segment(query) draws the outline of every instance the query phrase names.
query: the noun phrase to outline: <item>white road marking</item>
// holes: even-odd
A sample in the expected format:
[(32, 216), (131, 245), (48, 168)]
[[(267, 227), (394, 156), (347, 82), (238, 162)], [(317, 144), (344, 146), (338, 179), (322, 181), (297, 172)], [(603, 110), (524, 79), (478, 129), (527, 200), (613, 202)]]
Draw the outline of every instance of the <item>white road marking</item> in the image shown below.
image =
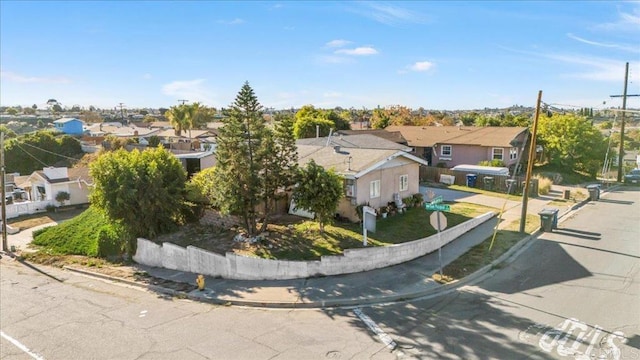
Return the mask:
[(377, 325), (372, 319), (362, 312), (360, 308), (355, 308), (354, 313), (372, 330), (387, 347), (393, 350), (397, 347), (397, 344), (392, 340), (390, 336), (386, 333), (379, 327)]
[(38, 354), (33, 352), (23, 344), (9, 336), (2, 331), (0, 331), (0, 336), (1, 336), (10, 342), (24, 352), (29, 355), (34, 359), (39, 360), (45, 360), (44, 357), (43, 357)]
[(139, 317), (141, 318), (146, 316), (147, 312), (147, 310), (143, 310), (142, 312), (141, 310)]

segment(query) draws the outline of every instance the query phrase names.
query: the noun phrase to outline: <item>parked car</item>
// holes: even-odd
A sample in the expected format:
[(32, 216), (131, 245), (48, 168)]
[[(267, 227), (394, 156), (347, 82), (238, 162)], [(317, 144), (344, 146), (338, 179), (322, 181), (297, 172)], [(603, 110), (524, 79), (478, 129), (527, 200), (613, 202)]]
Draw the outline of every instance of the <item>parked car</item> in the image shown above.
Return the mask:
[(624, 183), (629, 183), (636, 184), (640, 183), (640, 169), (634, 169), (624, 176)]

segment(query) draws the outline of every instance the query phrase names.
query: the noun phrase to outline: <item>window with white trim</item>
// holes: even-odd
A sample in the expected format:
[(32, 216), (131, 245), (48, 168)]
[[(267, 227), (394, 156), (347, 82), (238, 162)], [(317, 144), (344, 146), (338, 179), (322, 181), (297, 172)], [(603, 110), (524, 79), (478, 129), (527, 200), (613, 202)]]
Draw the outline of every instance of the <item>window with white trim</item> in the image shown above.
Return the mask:
[(509, 156), (510, 160), (516, 160), (518, 156), (518, 149), (516, 148), (510, 148), (509, 152)]
[(493, 148), (492, 151), (492, 159), (495, 160), (503, 160), (503, 155), (504, 149), (502, 148)]
[(441, 148), (441, 156), (444, 157), (451, 157), (452, 153), (452, 146), (450, 145), (442, 145)]
[(370, 198), (376, 198), (380, 197), (380, 180), (375, 180), (370, 182)]
[(408, 189), (408, 175), (401, 175), (399, 178), (399, 190), (400, 192), (407, 191)]

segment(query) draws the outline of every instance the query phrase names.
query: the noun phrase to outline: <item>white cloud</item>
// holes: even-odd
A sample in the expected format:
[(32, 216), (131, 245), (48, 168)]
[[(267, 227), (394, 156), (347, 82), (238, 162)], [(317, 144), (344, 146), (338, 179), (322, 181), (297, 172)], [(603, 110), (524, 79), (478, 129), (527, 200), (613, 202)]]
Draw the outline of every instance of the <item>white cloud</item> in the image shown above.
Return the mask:
[(162, 90), (163, 94), (176, 97), (178, 99), (186, 99), (192, 102), (201, 102), (207, 104), (211, 104), (214, 97), (213, 93), (204, 86), (206, 79), (197, 79), (193, 80), (176, 81), (163, 85)]
[[(577, 78), (600, 81), (615, 82), (624, 82), (624, 73), (625, 63), (621, 61), (577, 55), (547, 54), (544, 57), (554, 60), (578, 66), (582, 66), (586, 69), (580, 72), (565, 74), (566, 77)], [(640, 64), (639, 62), (630, 66), (637, 68)]]
[(6, 81), (18, 83), (49, 84), (64, 84), (69, 83), (72, 81), (65, 77), (43, 77), (25, 76), (11, 72), (0, 71), (0, 78)]
[(402, 23), (424, 23), (426, 19), (422, 15), (404, 8), (380, 2), (365, 2), (361, 3), (365, 8), (354, 10), (358, 13), (375, 21), (388, 25), (394, 25)]
[(335, 51), (336, 54), (341, 54), (359, 56), (365, 56), (378, 54), (378, 51), (374, 48), (369, 46), (365, 46), (363, 47), (359, 47), (351, 49), (340, 49)]
[(220, 24), (229, 25), (239, 25), (245, 23), (244, 19), (236, 18), (232, 20), (220, 20), (216, 21)]
[(613, 48), (636, 53), (640, 53), (640, 46), (628, 46), (616, 44), (611, 44), (603, 43), (585, 39), (577, 36), (571, 33), (568, 33), (567, 36), (572, 39), (586, 44), (600, 47)]
[(417, 62), (407, 67), (409, 70), (417, 72), (425, 72), (433, 68), (434, 64), (434, 63), (427, 61), (423, 61), (421, 62)]
[(327, 42), (325, 45), (325, 47), (334, 48), (338, 48), (343, 47), (347, 45), (353, 43), (350, 41), (341, 39), (338, 39)]
[(631, 12), (625, 12), (621, 11), (618, 13), (618, 17), (617, 21), (613, 22), (605, 23), (598, 25), (594, 28), (599, 29), (613, 31), (630, 31), (637, 32), (640, 28), (640, 7), (636, 6)]

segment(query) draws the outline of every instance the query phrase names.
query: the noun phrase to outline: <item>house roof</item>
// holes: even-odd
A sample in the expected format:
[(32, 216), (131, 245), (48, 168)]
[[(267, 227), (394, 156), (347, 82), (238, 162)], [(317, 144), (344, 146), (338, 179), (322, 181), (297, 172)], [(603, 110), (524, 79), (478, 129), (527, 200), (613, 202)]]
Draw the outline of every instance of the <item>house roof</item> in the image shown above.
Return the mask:
[[(154, 129), (144, 128), (132, 126), (128, 126), (126, 127), (118, 128), (111, 132), (113, 135), (121, 137), (136, 136), (147, 136), (155, 134), (159, 129)], [(104, 131), (104, 126), (103, 129)]]
[(375, 149), (353, 148), (344, 148), (337, 152), (330, 146), (298, 145), (298, 161), (299, 165), (304, 166), (312, 160), (317, 164), (327, 169), (332, 169), (343, 176), (353, 178), (358, 178), (366, 174), (385, 163), (399, 157), (403, 157), (424, 165), (428, 165), (426, 161), (404, 151), (395, 149)]
[(336, 132), (337, 134), (348, 135), (355, 135), (368, 134), (377, 136), (386, 140), (394, 142), (399, 144), (408, 145), (407, 140), (402, 136), (401, 132), (397, 131), (388, 131), (384, 129), (365, 129), (361, 130), (340, 130)]
[[(385, 149), (411, 151), (412, 149), (408, 147), (389, 140), (370, 134), (344, 135), (337, 134), (331, 137), (328, 146), (338, 146), (346, 148), (380, 149)], [(317, 138), (309, 138), (296, 140), (296, 143), (302, 145), (306, 145), (327, 146), (328, 137), (321, 137)]]
[(73, 121), (77, 121), (82, 122), (82, 120), (75, 118), (63, 118), (53, 121), (53, 123), (58, 124), (62, 124), (67, 123)]
[(482, 127), (480, 128), (475, 128), (475, 130), (467, 131), (462, 130), (463, 133), (458, 136), (442, 142), (440, 143), (471, 145), (486, 146), (509, 147), (514, 146), (513, 141), (520, 134), (528, 130), (526, 127)]
[(391, 131), (399, 131), (408, 142), (409, 146), (432, 147), (436, 144), (451, 144), (508, 147), (513, 146), (511, 143), (517, 136), (529, 128), (523, 127), (476, 127), (454, 126), (389, 126), (384, 130)]
[(90, 184), (92, 179), (89, 173), (89, 167), (78, 167), (76, 168), (68, 168), (67, 171), (68, 178), (49, 179), (42, 170), (35, 171), (25, 180), (23, 184), (29, 183), (31, 182), (31, 178), (34, 174), (38, 176), (44, 180), (49, 183), (53, 183), (76, 182), (83, 181)]

